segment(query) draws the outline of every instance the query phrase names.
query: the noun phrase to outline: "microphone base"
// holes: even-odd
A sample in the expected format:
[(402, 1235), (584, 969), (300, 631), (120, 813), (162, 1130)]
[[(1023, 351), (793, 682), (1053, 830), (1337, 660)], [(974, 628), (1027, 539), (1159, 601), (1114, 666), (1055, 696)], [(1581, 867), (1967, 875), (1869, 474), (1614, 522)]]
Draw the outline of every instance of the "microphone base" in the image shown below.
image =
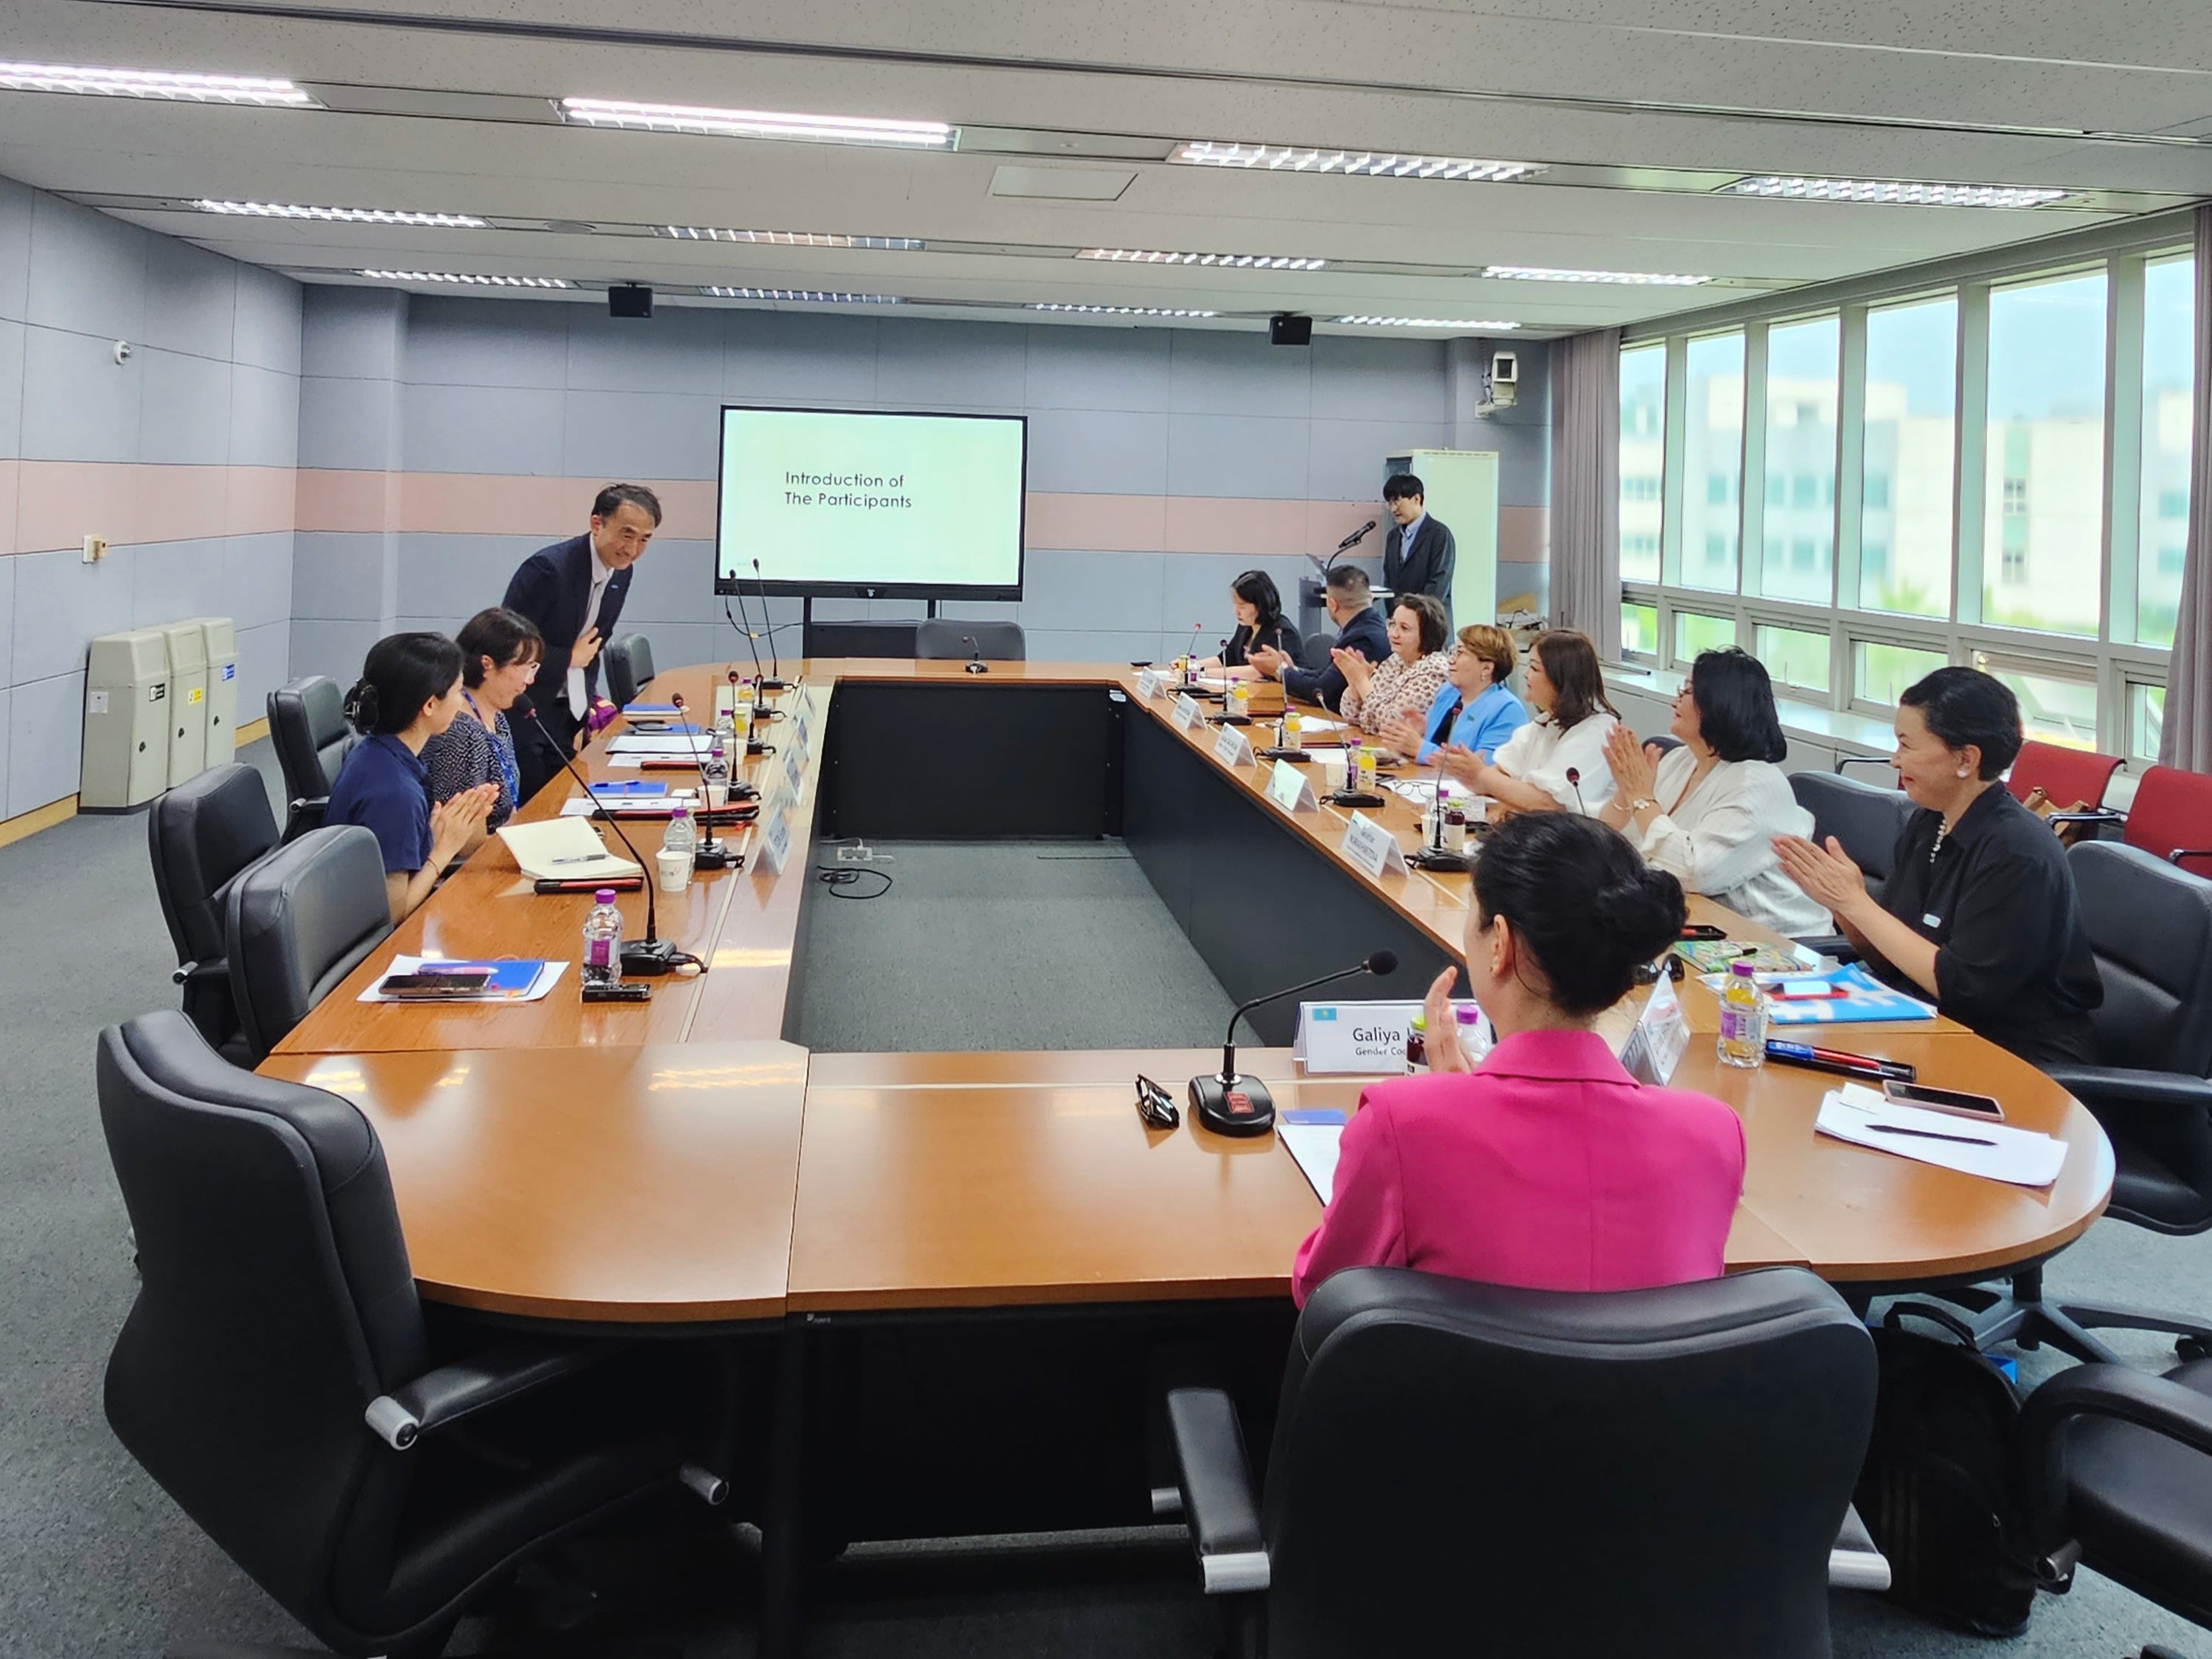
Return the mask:
[(641, 940), (625, 942), (621, 948), (622, 970), (625, 976), (645, 977), (665, 976), (675, 971), (677, 951), (672, 944), (665, 940), (648, 942)]
[(718, 840), (710, 839), (698, 843), (695, 848), (694, 869), (697, 872), (721, 871), (729, 867), (730, 861), (727, 848)]
[(779, 692), (789, 689), (787, 682), (782, 678), (769, 677), (761, 679), (758, 683), (759, 690), (764, 692)]
[(1473, 870), (1474, 860), (1471, 855), (1445, 848), (1425, 847), (1407, 857), (1408, 863), (1420, 869), (1439, 872), (1466, 872)]
[(990, 671), (988, 665), (981, 660), (971, 659), (964, 664), (964, 672), (972, 675), (988, 674)]
[(1218, 1074), (1205, 1074), (1192, 1078), (1188, 1086), (1188, 1103), (1195, 1119), (1213, 1133), (1232, 1137), (1251, 1137), (1271, 1132), (1275, 1115), (1272, 1097), (1264, 1082), (1241, 1073), (1226, 1082)]
[(1259, 758), (1289, 762), (1295, 764), (1311, 764), (1314, 759), (1312, 753), (1301, 748), (1272, 746), (1259, 751)]

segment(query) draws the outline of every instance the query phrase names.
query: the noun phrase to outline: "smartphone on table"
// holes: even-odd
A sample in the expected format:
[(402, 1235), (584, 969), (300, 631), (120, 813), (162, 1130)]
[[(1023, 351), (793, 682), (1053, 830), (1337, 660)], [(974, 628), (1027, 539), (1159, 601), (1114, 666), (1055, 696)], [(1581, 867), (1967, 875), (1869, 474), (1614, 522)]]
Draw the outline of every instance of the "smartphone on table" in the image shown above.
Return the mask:
[(1998, 1100), (1988, 1095), (1936, 1087), (1923, 1083), (1885, 1080), (1882, 1090), (1886, 1099), (1893, 1103), (1992, 1121), (2002, 1121), (2004, 1115)]

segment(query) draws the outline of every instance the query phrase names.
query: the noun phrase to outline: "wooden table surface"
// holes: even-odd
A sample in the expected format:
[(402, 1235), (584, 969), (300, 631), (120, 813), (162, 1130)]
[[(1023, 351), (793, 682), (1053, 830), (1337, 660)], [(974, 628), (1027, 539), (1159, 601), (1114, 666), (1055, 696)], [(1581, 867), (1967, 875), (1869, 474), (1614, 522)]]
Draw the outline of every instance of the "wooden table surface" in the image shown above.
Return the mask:
[[(574, 957), (588, 896), (535, 896), (495, 839), (289, 1036), (263, 1070), (332, 1088), (361, 1103), (385, 1139), (416, 1270), (427, 1295), (499, 1311), (580, 1321), (684, 1322), (820, 1311), (1285, 1295), (1292, 1251), (1321, 1207), (1274, 1138), (1233, 1141), (1196, 1127), (1150, 1132), (1133, 1111), (1133, 1076), (1141, 1068), (1181, 1097), (1185, 1079), (1218, 1064), (1218, 1050), (813, 1055), (780, 1042), (805, 883), (829, 689), (841, 678), (969, 682), (958, 663), (870, 662), (805, 665), (817, 714), (786, 871), (702, 877), (681, 897), (662, 895), (661, 933), (709, 958), (702, 978), (660, 980), (647, 1007), (584, 1006), (568, 986), (525, 1007), (362, 1006), (354, 1000), (399, 951)], [(1674, 1082), (1718, 1096), (1743, 1115), (1751, 1147), (1746, 1191), (1728, 1247), (1731, 1267), (1796, 1262), (1832, 1279), (1894, 1284), (1985, 1272), (2062, 1248), (2100, 1213), (2112, 1179), (2110, 1146), (2087, 1112), (2043, 1075), (1947, 1020), (1850, 1027), (1832, 1041), (1916, 1063), (1924, 1081), (1997, 1092), (2012, 1122), (2060, 1135), (2070, 1147), (2064, 1173), (2047, 1192), (1986, 1182), (1814, 1135), (1811, 1119), (1832, 1078), (1776, 1065), (1746, 1073), (1717, 1064), (1714, 1000), (1694, 979), (1681, 992), (1693, 1039)], [(1467, 876), (1364, 876), (1342, 861), (1343, 811), (1285, 813), (1265, 796), (1267, 767), (1222, 768), (1204, 726), (1182, 736), (1279, 820), (1457, 955), (1472, 889)], [(1298, 1079), (1288, 1050), (1241, 1051), (1284, 1104), (1353, 1105), (1358, 1079)], [(1115, 666), (994, 663), (992, 684), (1117, 684), (1135, 701), (1135, 672)], [(653, 686), (709, 708), (714, 669), (665, 672)], [(1369, 813), (1415, 846), (1419, 811), (1395, 796)], [(1747, 939), (1773, 937), (1700, 899), (1692, 908)], [(524, 811), (548, 816), (574, 786), (559, 779)], [(603, 737), (582, 762), (593, 778), (622, 774), (606, 767)], [(1601, 1023), (1618, 1040), (1635, 1010), (1630, 1002)], [(1170, 702), (1158, 698), (1132, 717), (1167, 720)], [(659, 825), (633, 834), (649, 860)], [(777, 743), (789, 728), (777, 721), (756, 734)]]

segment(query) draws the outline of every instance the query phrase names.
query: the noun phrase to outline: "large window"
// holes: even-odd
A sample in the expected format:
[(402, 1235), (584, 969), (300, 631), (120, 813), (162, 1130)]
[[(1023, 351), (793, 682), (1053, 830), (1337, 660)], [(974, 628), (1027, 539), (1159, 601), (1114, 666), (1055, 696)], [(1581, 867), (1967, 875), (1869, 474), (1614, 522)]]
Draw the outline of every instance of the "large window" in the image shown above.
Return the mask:
[(1621, 577), (1626, 580), (1659, 581), (1661, 575), (1660, 546), (1665, 437), (1666, 347), (1661, 343), (1623, 352), (1620, 361), (1620, 521)]
[(1744, 403), (1744, 336), (1738, 331), (1690, 340), (1687, 349), (1687, 394), (1684, 427), (1684, 471), (1680, 583), (1689, 588), (1732, 592), (1737, 590)]
[(1983, 558), (1983, 620), (1991, 624), (2094, 637), (2099, 629), (2104, 484), (2106, 278), (2098, 272), (1995, 290), (1990, 294)]
[(1870, 311), (1867, 317), (1859, 553), (1859, 605), (1868, 611), (1939, 617), (1949, 615), (1951, 597), (1957, 301), (1948, 296)]
[(2194, 258), (2185, 257), (2151, 263), (2145, 270), (2140, 509), (2136, 573), (2136, 639), (2144, 644), (2170, 647), (2173, 643), (2187, 532), (2193, 396)]
[(1759, 587), (1766, 596), (1826, 605), (1832, 593), (1839, 333), (1837, 316), (1773, 327), (1769, 332), (1765, 394), (1764, 534)]

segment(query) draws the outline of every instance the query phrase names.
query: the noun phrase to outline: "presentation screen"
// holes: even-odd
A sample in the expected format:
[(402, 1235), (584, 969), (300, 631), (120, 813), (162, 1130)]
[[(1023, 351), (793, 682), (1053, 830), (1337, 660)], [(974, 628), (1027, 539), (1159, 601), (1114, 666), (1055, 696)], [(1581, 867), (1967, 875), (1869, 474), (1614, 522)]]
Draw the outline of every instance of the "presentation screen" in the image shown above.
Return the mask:
[(721, 413), (715, 568), (717, 593), (766, 592), (788, 595), (1018, 599), (1022, 598), (1026, 428), (1024, 416), (726, 407)]

